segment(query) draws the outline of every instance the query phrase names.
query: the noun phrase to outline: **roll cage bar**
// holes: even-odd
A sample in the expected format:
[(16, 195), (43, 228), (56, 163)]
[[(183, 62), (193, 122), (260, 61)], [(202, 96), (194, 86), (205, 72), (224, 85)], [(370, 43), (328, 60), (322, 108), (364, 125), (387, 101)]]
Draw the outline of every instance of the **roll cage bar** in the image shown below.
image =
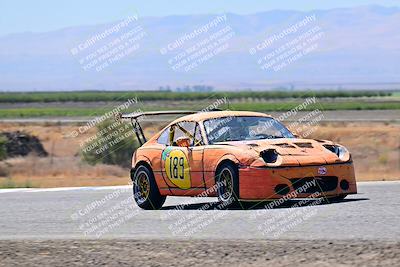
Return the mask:
[(139, 119), (145, 117), (149, 116), (168, 115), (185, 115), (197, 113), (199, 111), (180, 111), (177, 110), (173, 111), (165, 111), (143, 112), (126, 114), (118, 113), (116, 116), (116, 120), (130, 120), (131, 123), (135, 134), (141, 146), (142, 145), (147, 141), (142, 128), (139, 122)]

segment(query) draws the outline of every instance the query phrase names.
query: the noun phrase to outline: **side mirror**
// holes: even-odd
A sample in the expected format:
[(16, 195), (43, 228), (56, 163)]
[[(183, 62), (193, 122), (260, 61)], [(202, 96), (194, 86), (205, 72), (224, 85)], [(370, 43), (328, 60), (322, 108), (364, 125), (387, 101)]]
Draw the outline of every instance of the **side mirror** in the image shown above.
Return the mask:
[(189, 147), (191, 142), (189, 137), (179, 137), (178, 139), (177, 137), (176, 144), (180, 147), (184, 147), (188, 148)]

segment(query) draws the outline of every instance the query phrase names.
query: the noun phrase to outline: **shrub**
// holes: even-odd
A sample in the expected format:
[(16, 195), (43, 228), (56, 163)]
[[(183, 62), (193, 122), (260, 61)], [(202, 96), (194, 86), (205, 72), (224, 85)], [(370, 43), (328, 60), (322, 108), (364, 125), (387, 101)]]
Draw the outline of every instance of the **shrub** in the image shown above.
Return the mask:
[(97, 125), (97, 134), (86, 143), (81, 151), (81, 154), (83, 161), (93, 165), (100, 163), (112, 165), (119, 165), (123, 167), (130, 167), (132, 154), (138, 147), (132, 127), (128, 123), (120, 122), (116, 122), (111, 120), (107, 120)]
[(387, 155), (386, 153), (384, 154), (380, 154), (378, 158), (378, 162), (383, 165), (387, 165), (387, 164), (389, 160)]
[(6, 158), (7, 156), (7, 151), (6, 147), (7, 139), (4, 135), (0, 134), (0, 160), (2, 160)]

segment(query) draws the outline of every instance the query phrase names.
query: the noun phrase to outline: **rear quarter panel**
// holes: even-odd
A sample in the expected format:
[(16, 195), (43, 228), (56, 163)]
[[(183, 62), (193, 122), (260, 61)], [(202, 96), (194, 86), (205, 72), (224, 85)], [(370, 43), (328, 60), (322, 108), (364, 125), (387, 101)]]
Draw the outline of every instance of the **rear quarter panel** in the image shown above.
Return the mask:
[(136, 150), (132, 160), (132, 168), (136, 168), (140, 162), (145, 162), (150, 165), (154, 175), (156, 182), (161, 194), (165, 195), (170, 193), (170, 191), (161, 171), (161, 154), (164, 146), (156, 143), (157, 144), (146, 144)]

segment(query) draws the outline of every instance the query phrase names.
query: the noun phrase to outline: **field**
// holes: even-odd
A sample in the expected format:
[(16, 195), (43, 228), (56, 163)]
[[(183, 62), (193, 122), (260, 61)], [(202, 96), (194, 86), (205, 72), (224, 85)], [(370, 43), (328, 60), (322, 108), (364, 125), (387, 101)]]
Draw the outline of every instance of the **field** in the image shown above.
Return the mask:
[(177, 109), (182, 110), (198, 110), (209, 109), (214, 107), (222, 109), (257, 111), (261, 112), (286, 111), (294, 109), (305, 102), (307, 98), (312, 97), (315, 101), (303, 107), (302, 110), (400, 110), (400, 97), (397, 96), (397, 92), (379, 91), (374, 92), (366, 91), (316, 91), (292, 92), (288, 91), (246, 92), (187, 93), (165, 92), (119, 92), (92, 91), (88, 92), (63, 92), (7, 93), (0, 93), (0, 119), (54, 117), (89, 117), (98, 116), (110, 111), (131, 99), (135, 102), (122, 112), (134, 111), (138, 110), (142, 111), (165, 110)]
[(245, 98), (268, 99), (299, 98), (313, 97), (322, 98), (333, 98), (372, 97), (390, 97), (395, 93), (391, 91), (302, 91), (253, 91), (249, 90), (244, 92), (179, 92), (157, 91), (148, 92), (140, 91), (92, 91), (70, 92), (34, 92), (8, 93), (6, 92), (0, 93), (0, 103), (21, 102), (25, 103), (32, 102), (89, 102), (112, 101), (123, 101), (124, 99), (137, 98), (143, 101), (166, 100), (201, 100), (213, 98), (221, 98), (226, 97), (230, 99), (241, 99)]
[[(47, 108), (29, 108), (7, 109), (0, 109), (0, 118), (21, 118), (44, 117), (76, 117), (99, 116), (113, 109), (111, 108)], [(400, 109), (400, 103), (395, 102), (373, 103), (347, 102), (331, 103), (320, 103), (308, 105), (304, 110), (310, 111), (315, 109), (328, 110), (389, 110)], [(252, 103), (248, 102), (244, 103), (233, 103), (229, 105), (229, 108), (233, 110), (244, 110), (261, 112), (276, 111), (285, 111), (293, 109), (302, 103), (297, 101), (295, 102), (260, 103)], [(141, 108), (140, 111), (169, 110), (168, 105), (152, 108)], [(178, 106), (185, 110), (191, 110), (192, 105), (186, 102)]]
[[(113, 185), (127, 184), (129, 180), (129, 170), (118, 166), (100, 164), (92, 166), (82, 162), (79, 153), (81, 142), (90, 136), (94, 134), (94, 129), (75, 138), (68, 136), (69, 133), (77, 129), (78, 125), (70, 124), (37, 124), (1, 123), (1, 130), (12, 131), (23, 130), (39, 137), (50, 156), (43, 158), (33, 156), (13, 158), (0, 162), (0, 187), (47, 187), (70, 186)], [(357, 181), (378, 180), (397, 180), (400, 176), (400, 125), (396, 124), (378, 123), (331, 122), (327, 123), (323, 122), (316, 129), (311, 137), (316, 138), (333, 140), (347, 146), (352, 152), (356, 170)], [(160, 128), (162, 124), (144, 128), (148, 135), (153, 133)]]
[[(82, 141), (95, 134), (94, 128), (74, 138), (68, 135), (78, 129), (80, 122), (102, 115), (124, 103), (129, 99), (135, 99), (134, 103), (121, 112), (159, 110), (199, 110), (216, 108), (236, 110), (246, 110), (267, 112), (276, 117), (285, 112), (299, 107), (310, 97), (314, 98), (315, 102), (310, 102), (288, 121), (297, 120), (308, 111), (319, 110), (324, 114), (324, 119), (317, 125), (310, 138), (326, 139), (341, 143), (349, 148), (353, 155), (358, 180), (392, 180), (400, 178), (400, 127), (399, 123), (400, 113), (400, 95), (398, 91), (284, 91), (195, 93), (157, 92), (123, 92), (86, 91), (82, 92), (64, 92), (0, 93), (0, 119), (1, 131), (23, 131), (36, 136), (41, 140), (45, 148), (49, 153), (48, 157), (42, 158), (31, 155), (27, 157), (11, 158), (0, 162), (0, 187), (39, 187), (119, 185), (129, 183), (129, 170), (115, 165), (98, 164), (93, 166), (83, 162), (80, 154)], [(159, 121), (145, 127), (145, 132), (149, 135), (154, 134), (165, 122)], [(24, 119), (19, 121), (14, 119)]]

